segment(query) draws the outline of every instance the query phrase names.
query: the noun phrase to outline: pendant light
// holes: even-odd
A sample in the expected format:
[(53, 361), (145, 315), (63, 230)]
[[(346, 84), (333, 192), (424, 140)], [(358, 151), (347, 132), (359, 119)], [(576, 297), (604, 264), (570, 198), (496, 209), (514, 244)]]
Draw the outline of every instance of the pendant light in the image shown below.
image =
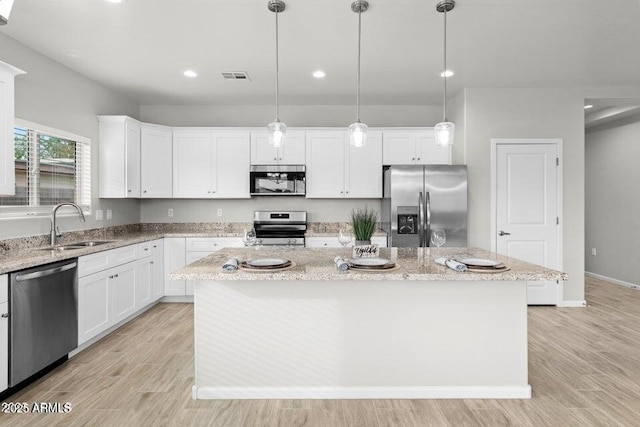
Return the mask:
[(369, 5), (368, 1), (358, 0), (352, 3), (351, 6), (352, 11), (358, 13), (358, 51), (357, 74), (357, 88), (356, 111), (356, 121), (349, 126), (349, 137), (351, 146), (358, 148), (362, 147), (366, 144), (367, 130), (368, 126), (360, 121), (360, 73), (361, 43), (361, 13), (367, 11)]
[(279, 115), (279, 101), (278, 97), (279, 93), (279, 60), (278, 31), (278, 14), (285, 10), (285, 3), (281, 0), (268, 0), (268, 10), (275, 13), (276, 55), (276, 117), (275, 121), (269, 124), (267, 128), (268, 132), (269, 141), (272, 146), (276, 148), (282, 147), (285, 141), (287, 127), (284, 123), (280, 122)]
[(444, 110), (443, 121), (436, 124), (434, 128), (436, 141), (436, 144), (440, 146), (449, 146), (453, 143), (455, 128), (455, 124), (447, 120), (447, 36), (447, 13), (455, 8), (455, 0), (443, 0), (438, 3), (436, 7), (437, 11), (444, 14), (444, 67), (443, 71), (444, 87), (444, 100), (443, 98)]
[(0, 0), (0, 25), (6, 25), (8, 22), (11, 11), (14, 1), (15, 0)]

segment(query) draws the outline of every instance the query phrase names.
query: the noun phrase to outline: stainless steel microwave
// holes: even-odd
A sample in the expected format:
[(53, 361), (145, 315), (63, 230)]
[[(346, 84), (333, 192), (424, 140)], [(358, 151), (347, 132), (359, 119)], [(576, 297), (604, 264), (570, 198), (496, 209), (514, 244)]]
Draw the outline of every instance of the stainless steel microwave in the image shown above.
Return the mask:
[(254, 196), (305, 196), (306, 190), (305, 172), (307, 168), (303, 165), (252, 165), (250, 171), (250, 193)]

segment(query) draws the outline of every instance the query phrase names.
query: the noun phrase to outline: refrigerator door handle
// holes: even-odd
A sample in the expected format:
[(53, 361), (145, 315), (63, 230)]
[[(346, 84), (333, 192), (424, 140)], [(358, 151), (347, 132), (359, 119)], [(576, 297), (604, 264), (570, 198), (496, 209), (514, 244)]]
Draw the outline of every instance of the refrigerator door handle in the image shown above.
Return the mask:
[(430, 246), (431, 223), (431, 212), (430, 193), (426, 191), (425, 196), (425, 209), (426, 207), (425, 214), (426, 219), (425, 226), (425, 236), (424, 240), (426, 241), (426, 247)]
[(424, 236), (424, 227), (425, 223), (424, 212), (424, 201), (423, 192), (419, 192), (419, 196), (418, 219), (418, 225), (419, 243), (419, 247), (425, 247)]

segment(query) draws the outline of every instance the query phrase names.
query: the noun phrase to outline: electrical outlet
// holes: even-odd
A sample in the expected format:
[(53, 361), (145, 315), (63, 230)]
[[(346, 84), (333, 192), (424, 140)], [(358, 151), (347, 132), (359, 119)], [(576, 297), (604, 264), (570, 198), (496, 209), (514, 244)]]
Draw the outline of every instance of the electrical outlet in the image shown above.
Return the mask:
[(597, 254), (596, 248), (592, 248), (591, 250), (591, 254), (592, 256), (596, 256)]
[(107, 220), (111, 220), (113, 216), (112, 214), (112, 210), (111, 209), (107, 209), (106, 212), (106, 218)]
[(95, 220), (98, 221), (102, 221), (103, 219), (103, 210), (96, 210), (95, 213)]
[(221, 208), (217, 209), (217, 215), (218, 217), (222, 217), (223, 215), (223, 210), (224, 209)]
[(171, 208), (169, 208), (168, 211), (168, 217), (173, 217), (174, 213), (174, 210)]

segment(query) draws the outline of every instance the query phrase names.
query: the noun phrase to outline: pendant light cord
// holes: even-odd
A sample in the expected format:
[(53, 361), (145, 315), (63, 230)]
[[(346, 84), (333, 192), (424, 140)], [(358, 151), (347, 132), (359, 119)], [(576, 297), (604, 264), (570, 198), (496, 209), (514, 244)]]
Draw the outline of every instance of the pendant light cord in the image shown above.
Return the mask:
[(445, 5), (444, 10), (444, 68), (443, 72), (444, 80), (444, 96), (443, 94), (444, 102), (444, 122), (447, 122), (447, 96), (446, 98), (447, 90), (447, 8)]
[(359, 8), (358, 15), (358, 51), (357, 74), (357, 109), (356, 113), (357, 118), (357, 122), (360, 123), (360, 79), (361, 57), (361, 15), (362, 11)]
[(275, 11), (276, 19), (276, 120), (274, 121), (279, 122), (279, 117), (279, 41), (278, 36), (279, 32), (278, 23), (278, 16), (279, 12), (277, 8)]

